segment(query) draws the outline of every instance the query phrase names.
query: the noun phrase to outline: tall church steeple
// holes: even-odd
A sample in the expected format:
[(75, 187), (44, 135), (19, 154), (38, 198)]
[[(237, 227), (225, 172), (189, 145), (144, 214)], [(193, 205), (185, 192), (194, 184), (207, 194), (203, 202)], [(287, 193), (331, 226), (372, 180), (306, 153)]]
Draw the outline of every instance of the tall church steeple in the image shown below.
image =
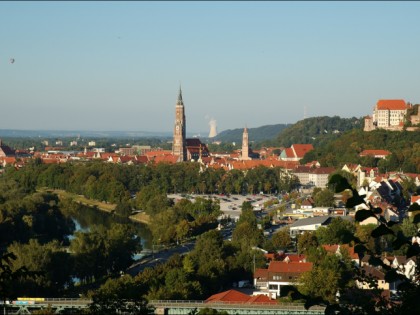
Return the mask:
[(184, 104), (182, 98), (182, 91), (180, 85), (178, 97), (176, 104), (175, 121), (173, 137), (173, 141), (172, 154), (179, 156), (179, 161), (186, 161), (187, 157), (186, 144), (186, 126), (185, 111)]
[(176, 105), (184, 105), (183, 103), (182, 96), (182, 92), (181, 87), (180, 85), (178, 97)]

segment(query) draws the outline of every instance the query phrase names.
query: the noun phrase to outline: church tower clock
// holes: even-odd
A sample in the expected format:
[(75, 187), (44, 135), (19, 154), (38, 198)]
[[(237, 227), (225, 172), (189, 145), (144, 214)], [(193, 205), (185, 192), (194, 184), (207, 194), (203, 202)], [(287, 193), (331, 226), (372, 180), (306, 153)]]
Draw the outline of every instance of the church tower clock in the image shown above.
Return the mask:
[(172, 153), (174, 155), (178, 155), (179, 157), (178, 161), (186, 161), (187, 156), (186, 145), (186, 124), (184, 104), (183, 104), (181, 87), (180, 86), (178, 97), (176, 104), (175, 119)]

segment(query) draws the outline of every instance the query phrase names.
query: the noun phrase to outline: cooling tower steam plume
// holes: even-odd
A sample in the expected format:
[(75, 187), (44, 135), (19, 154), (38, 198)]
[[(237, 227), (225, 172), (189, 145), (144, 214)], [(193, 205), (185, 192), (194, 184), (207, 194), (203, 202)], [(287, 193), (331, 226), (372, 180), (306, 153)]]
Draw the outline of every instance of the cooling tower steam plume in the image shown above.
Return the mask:
[(209, 122), (210, 129), (209, 138), (213, 138), (213, 137), (217, 136), (217, 127), (216, 120), (212, 119)]

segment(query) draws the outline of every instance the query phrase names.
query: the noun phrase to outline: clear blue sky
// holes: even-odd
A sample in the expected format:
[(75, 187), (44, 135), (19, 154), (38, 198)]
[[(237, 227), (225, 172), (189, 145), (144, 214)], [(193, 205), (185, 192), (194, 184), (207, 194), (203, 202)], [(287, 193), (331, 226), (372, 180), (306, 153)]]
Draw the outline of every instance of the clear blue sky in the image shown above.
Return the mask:
[(172, 131), (178, 90), (181, 82), (187, 119), (187, 132), (208, 132), (210, 118), (216, 119), (218, 130), (296, 122), (303, 119), (306, 106), (306, 117), (323, 116), (360, 117), (370, 114), (377, 99), (401, 99), (420, 104), (420, 2), (224, 2), (120, 2), (66, 2), (17, 2), (0, 2), (0, 129), (10, 129)]

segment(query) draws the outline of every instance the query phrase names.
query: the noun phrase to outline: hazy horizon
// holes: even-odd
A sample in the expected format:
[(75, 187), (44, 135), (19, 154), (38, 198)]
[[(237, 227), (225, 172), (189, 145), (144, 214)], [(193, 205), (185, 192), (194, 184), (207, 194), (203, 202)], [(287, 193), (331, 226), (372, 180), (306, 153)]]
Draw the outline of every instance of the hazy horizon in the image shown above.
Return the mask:
[(420, 2), (286, 2), (282, 1), (206, 2), (113, 1), (107, 2), (53, 2), (7, 2), (0, 2), (0, 87), (1, 129), (30, 130), (61, 130), (171, 132), (174, 124), (176, 99), (181, 84), (185, 107), (187, 133), (208, 134), (210, 120), (216, 120), (218, 132), (231, 129), (279, 124), (292, 124), (304, 118), (319, 116), (362, 117), (370, 114), (378, 99), (401, 99), (413, 103), (420, 103), (418, 52), (419, 48), (420, 26), (417, 21), (420, 10)]

